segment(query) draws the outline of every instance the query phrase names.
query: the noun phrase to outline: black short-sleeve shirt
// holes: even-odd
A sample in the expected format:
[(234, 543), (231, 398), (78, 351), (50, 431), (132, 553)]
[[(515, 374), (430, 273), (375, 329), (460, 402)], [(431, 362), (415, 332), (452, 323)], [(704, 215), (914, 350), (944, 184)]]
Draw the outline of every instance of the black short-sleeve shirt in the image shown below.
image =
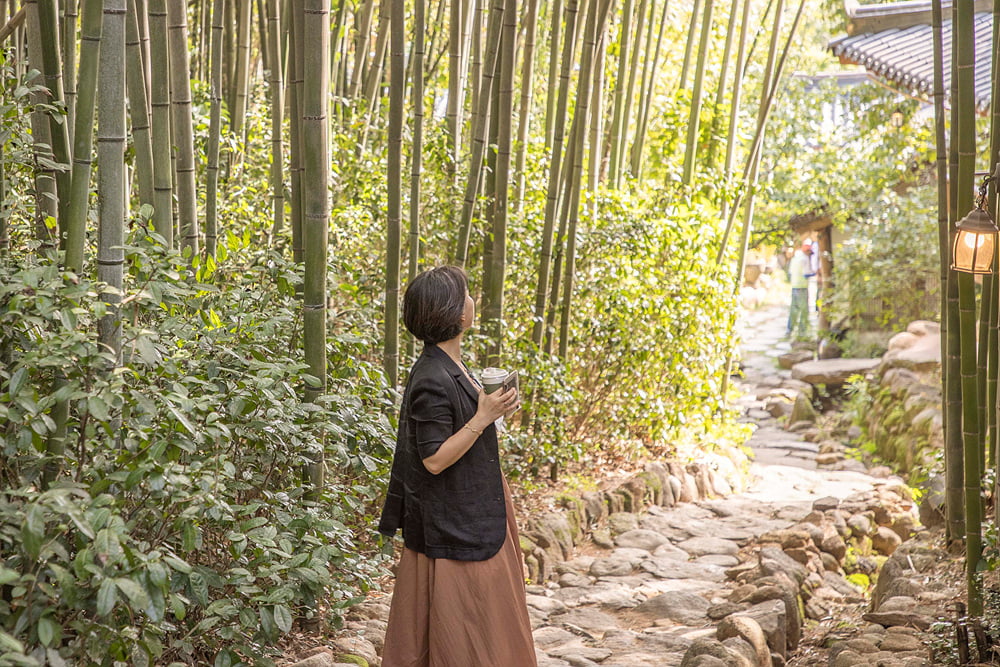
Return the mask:
[(411, 370), (401, 406), (396, 448), (379, 531), (389, 536), (402, 529), (405, 546), (430, 557), (469, 561), (486, 560), (498, 552), (506, 536), (506, 513), (495, 425), (490, 425), (460, 459), (437, 475), (429, 473), (422, 461), (436, 452), (442, 443), (463, 427), (477, 413), (478, 393), (458, 365), (439, 347), (428, 344)]

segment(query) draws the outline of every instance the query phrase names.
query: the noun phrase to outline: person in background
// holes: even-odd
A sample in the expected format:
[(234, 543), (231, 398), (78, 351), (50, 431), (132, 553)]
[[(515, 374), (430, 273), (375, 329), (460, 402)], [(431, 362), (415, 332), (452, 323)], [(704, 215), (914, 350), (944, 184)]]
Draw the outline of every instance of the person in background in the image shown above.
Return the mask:
[(795, 253), (789, 263), (788, 267), (791, 290), (791, 300), (786, 334), (790, 336), (794, 334), (799, 337), (806, 337), (808, 330), (809, 313), (808, 302), (808, 279), (814, 275), (810, 258), (813, 252), (812, 243), (807, 237), (801, 242), (801, 246)]
[(485, 394), (462, 360), (462, 336), (472, 325), (476, 311), (463, 269), (444, 265), (422, 273), (412, 281), (403, 297), (404, 326), (425, 346), (411, 370), (402, 401), (395, 453), (379, 531), (391, 537), (401, 528), (405, 545), (398, 565), (382, 659), (382, 667), (537, 667), (536, 657), (526, 601), (523, 566), (510, 491), (501, 472), (496, 421), (520, 406), (516, 388)]

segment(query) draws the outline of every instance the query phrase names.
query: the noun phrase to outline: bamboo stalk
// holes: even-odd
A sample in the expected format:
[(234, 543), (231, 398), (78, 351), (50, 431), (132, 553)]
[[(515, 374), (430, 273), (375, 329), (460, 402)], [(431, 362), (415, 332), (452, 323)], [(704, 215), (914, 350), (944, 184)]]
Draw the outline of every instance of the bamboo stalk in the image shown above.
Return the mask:
[(0, 44), (20, 27), (24, 24), (26, 8), (23, 6), (2, 26), (0, 26)]
[[(736, 26), (736, 21), (738, 14), (738, 0), (732, 0), (729, 17), (724, 49), (716, 88), (716, 92), (709, 146), (706, 159), (706, 163), (710, 168), (714, 167), (716, 153), (718, 146), (718, 127), (720, 119), (719, 111), (723, 106), (725, 100), (726, 82), (734, 38), (737, 31)], [(721, 217), (725, 217), (724, 210)], [(737, 93), (734, 89), (733, 96)]]
[(135, 154), (135, 172), (140, 203), (155, 205), (154, 171), (148, 97), (141, 53), (142, 44), (139, 32), (138, 8), (135, 0), (127, 0), (126, 45), (127, 60), (126, 64), (127, 86), (132, 126), (133, 149)]
[[(982, 557), (981, 457), (982, 453), (982, 442), (979, 428), (977, 366), (975, 342), (975, 286), (972, 274), (959, 273), (958, 282), (961, 346), (962, 407), (962, 426), (964, 461), (967, 597), (970, 616), (982, 615), (982, 592), (977, 575)], [(955, 3), (955, 19), (953, 23), (953, 43), (957, 45), (956, 52), (957, 60), (953, 61), (952, 74), (957, 80), (957, 97), (952, 101), (958, 111), (958, 130), (957, 134), (958, 156), (957, 204), (959, 212), (971, 208), (976, 156), (975, 138), (975, 44), (974, 11), (972, 3)]]
[(209, 256), (214, 256), (216, 251), (216, 240), (218, 233), (218, 195), (220, 146), (222, 129), (221, 110), (222, 102), (223, 40), (224, 0), (213, 0), (212, 4), (209, 46), (209, 98), (210, 102), (208, 139), (206, 149), (206, 202), (205, 207), (206, 251)]
[(81, 36), (79, 74), (80, 94), (74, 134), (74, 157), (67, 215), (67, 230), (65, 266), (68, 271), (79, 273), (83, 270), (87, 219), (92, 170), (93, 146), (93, 135), (103, 22), (102, 0), (84, 0), (82, 8), (82, 32)]
[[(551, 9), (548, 51), (549, 51), (548, 74), (547, 81), (551, 82), (559, 79), (560, 65), (561, 34), (563, 18), (562, 0), (552, 0)], [(544, 133), (545, 145), (551, 155), (554, 155), (553, 140), (556, 127), (555, 115), (557, 108), (557, 97), (558, 93), (550, 84), (546, 100), (546, 109)], [(570, 16), (567, 9), (567, 22)], [(568, 34), (572, 34), (573, 30), (568, 30)], [(563, 46), (561, 52), (566, 53)]]
[[(170, 73), (172, 135), (176, 149), (175, 175), (177, 186), (177, 210), (182, 249), (190, 252), (192, 258), (200, 251), (200, 234), (197, 213), (197, 200), (191, 90), (189, 74), (190, 67), (186, 10), (186, 0), (167, 0), (168, 40), (171, 62)], [(214, 238), (207, 242), (214, 248)]]
[(611, 152), (608, 178), (610, 186), (616, 190), (620, 185), (621, 169), (621, 154), (618, 148), (621, 144), (624, 127), (623, 115), (625, 96), (625, 82), (630, 52), (631, 23), (633, 4), (633, 0), (624, 0), (620, 21), (618, 41), (619, 47), (617, 72), (615, 80), (615, 85), (612, 120), (610, 134)]
[(396, 387), (398, 380), (399, 352), (399, 307), (402, 212), (402, 133), (405, 98), (405, 0), (393, 0), (389, 13), (390, 27), (390, 79), (387, 164), (387, 206), (386, 261), (383, 366), (390, 387)]
[(169, 75), (169, 53), (167, 41), (166, 0), (148, 0), (148, 21), (150, 36), (150, 61), (162, 64), (158, 67), (150, 68), (151, 82), (150, 92), (154, 190), (154, 214), (152, 220), (156, 232), (163, 237), (166, 247), (175, 247), (173, 215), (173, 181), (172, 174)]
[(76, 0), (64, 0), (63, 17), (61, 35), (63, 41), (61, 50), (62, 60), (62, 77), (64, 84), (64, 98), (66, 103), (68, 139), (69, 145), (73, 146), (74, 139), (73, 134), (75, 126), (75, 113), (77, 90), (76, 82), (77, 70), (77, 29), (78, 9)]
[[(62, 58), (60, 52), (58, 9), (56, 0), (37, 0), (39, 26), (42, 43), (40, 68), (53, 103), (66, 103), (64, 86)], [(57, 114), (48, 113), (52, 154), (56, 162), (65, 166), (55, 171), (58, 194), (58, 217), (60, 224), (60, 232), (65, 242), (65, 217), (69, 199), (68, 194), (70, 190), (70, 167), (72, 159), (72, 149), (68, 123)]]
[[(283, 136), (284, 88), (281, 52), (281, 20), (278, 0), (267, 0), (267, 46), (270, 53), (269, 66), (269, 89), (271, 105), (271, 164), (270, 169), (272, 212), (272, 239), (277, 238), (284, 224), (284, 147)], [(341, 17), (343, 13), (344, 0), (341, 4)]]
[[(631, 161), (632, 175), (636, 178), (640, 177), (649, 113), (652, 105), (653, 87), (659, 62), (659, 57), (667, 23), (668, 0), (664, 0), (660, 20), (657, 39), (652, 61), (645, 60), (643, 71), (643, 83), (639, 107), (639, 118), (635, 137), (632, 144)], [(652, 23), (650, 23), (650, 32), (647, 36), (647, 44), (651, 41), (652, 33)], [(649, 65), (647, 77), (647, 64)]]
[(101, 297), (108, 305), (108, 313), (98, 321), (98, 341), (115, 356), (115, 366), (121, 365), (121, 320), (119, 310), (123, 280), (124, 252), (123, 248), (126, 211), (123, 170), (126, 138), (125, 87), (125, 0), (104, 0), (104, 12), (100, 50), (100, 68), (98, 78), (99, 123), (98, 128), (98, 190), (101, 194), (98, 206), (98, 279), (110, 287)]
[[(425, 0), (414, 0), (414, 45), (412, 98), (413, 118), (410, 184), (409, 219), (409, 243), (408, 282), (412, 282), (418, 274), (421, 254), (420, 227), (421, 182), (424, 116), (424, 70), (425, 48), (424, 34), (425, 28)], [(415, 338), (407, 335), (407, 356), (412, 359), (415, 355)]]
[(517, 32), (517, 0), (506, 0), (501, 38), (501, 49), (495, 119), (497, 123), (496, 157), (494, 170), (494, 196), (491, 203), (492, 237), (492, 251), (489, 286), (491, 293), (483, 313), (483, 328), (488, 337), (487, 360), (492, 366), (500, 363), (503, 338), (504, 289), (506, 272), (508, 211), (508, 195), (510, 187), (510, 175), (514, 86), (515, 52)]
[[(57, 239), (48, 226), (48, 219), (58, 220), (58, 192), (55, 171), (51, 166), (55, 161), (52, 151), (51, 127), (47, 116), (42, 108), (49, 101), (44, 93), (35, 92), (30, 95), (31, 102), (36, 105), (30, 119), (33, 143), (32, 148), (38, 166), (35, 176), (35, 200), (36, 206), (35, 225), (35, 236), (41, 243), (43, 248), (51, 248)], [(25, 28), (27, 35), (27, 53), (29, 62), (41, 66), (43, 57), (40, 51), (43, 39), (39, 22), (39, 12), (36, 0), (26, 0), (23, 5), (26, 11)]]
[[(954, 271), (947, 270), (947, 345), (945, 361), (946, 389), (945, 400), (946, 414), (944, 420), (948, 428), (945, 434), (946, 487), (947, 535), (950, 544), (960, 544), (965, 533), (964, 494), (964, 455), (962, 433), (962, 394), (960, 370), (961, 350), (959, 304), (957, 276)], [(958, 104), (954, 102), (951, 106), (950, 132), (952, 136), (948, 146), (948, 165), (947, 229), (949, 236), (948, 249), (941, 261), (948, 261), (954, 231), (954, 224), (958, 218), (958, 198), (957, 194), (958, 172), (958, 144), (956, 136), (958, 125)], [(957, 77), (953, 75), (951, 79), (951, 100), (957, 100)], [(952, 41), (951, 63), (955, 63), (957, 59), (955, 52), (957, 45)], [(953, 3), (951, 10), (954, 27), (956, 9)]]
[(525, 169), (529, 129), (531, 121), (531, 110), (534, 64), (535, 40), (536, 40), (539, 0), (527, 0), (526, 11), (525, 40), (522, 63), (518, 121), (517, 150), (515, 161), (514, 176), (516, 180), (515, 187), (515, 211), (519, 213), (523, 210), (523, 201), (526, 178)]
[[(565, 277), (563, 281), (563, 291), (560, 318), (559, 355), (563, 360), (567, 357), (569, 346), (569, 333), (572, 310), (572, 300), (575, 278), (576, 252), (582, 184), (582, 176), (584, 156), (584, 145), (593, 77), (593, 66), (597, 48), (597, 32), (602, 30), (611, 4), (611, 0), (591, 0), (584, 36), (582, 59), (574, 116), (574, 120), (579, 119), (578, 133), (575, 139), (575, 150), (570, 179), (572, 184), (568, 205), (569, 216), (567, 230)], [(594, 109), (593, 113), (600, 113), (601, 109)]]
[(702, 31), (699, 43), (698, 58), (694, 78), (694, 87), (691, 101), (685, 148), (685, 156), (682, 171), (682, 181), (686, 184), (690, 185), (697, 157), (697, 150), (705, 66), (707, 61), (711, 45), (711, 28), (712, 24), (713, 0), (705, 0), (704, 15), (702, 21)]
[[(314, 403), (325, 393), (327, 384), (326, 336), (327, 308), (327, 257), (330, 210), (329, 193), (330, 155), (327, 116), (329, 93), (329, 0), (304, 0), (302, 7), (302, 38), (299, 48), (309, 45), (303, 52), (302, 140), (303, 148), (303, 231), (305, 250), (305, 273), (303, 297), (303, 326), (305, 361), (314, 380), (305, 387), (305, 401)], [(317, 500), (324, 485), (324, 456), (322, 447), (308, 466), (311, 499)]]
[(489, 19), (486, 62), (483, 68), (483, 78), (480, 89), (479, 100), (480, 109), (477, 118), (477, 127), (472, 143), (470, 166), (461, 213), (458, 239), (456, 249), (456, 263), (464, 268), (468, 255), (468, 249), (473, 213), (476, 197), (479, 191), (486, 137), (489, 127), (489, 111), (494, 74), (498, 57), (500, 36), (504, 7), (503, 0), (494, 0)]
[[(539, 261), (538, 282), (536, 286), (532, 340), (537, 347), (542, 343), (546, 319), (546, 301), (549, 291), (550, 274), (554, 241), (553, 233), (559, 214), (559, 187), (561, 180), (562, 160), (564, 133), (570, 78), (573, 62), (574, 45), (571, 39), (566, 39), (563, 43), (561, 75), (559, 80), (557, 114), (558, 121), (554, 125), (549, 171), (544, 223)], [(566, 11), (567, 36), (573, 35), (578, 13), (577, 0), (569, 0)]]

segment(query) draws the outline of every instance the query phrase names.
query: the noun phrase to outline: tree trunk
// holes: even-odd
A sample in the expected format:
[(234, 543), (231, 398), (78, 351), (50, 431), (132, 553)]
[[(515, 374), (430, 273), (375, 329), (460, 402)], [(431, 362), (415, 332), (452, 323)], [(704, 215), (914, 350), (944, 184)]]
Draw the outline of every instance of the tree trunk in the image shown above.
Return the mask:
[[(197, 214), (197, 201), (191, 93), (189, 71), (190, 71), (185, 0), (168, 0), (167, 7), (169, 24), (168, 39), (171, 60), (170, 65), (171, 100), (173, 137), (176, 148), (176, 168), (178, 217), (182, 250), (189, 250), (192, 258), (199, 252), (200, 244)], [(214, 247), (214, 238), (208, 241)]]
[(170, 111), (169, 54), (167, 36), (167, 23), (166, 0), (148, 0), (148, 19), (150, 35), (150, 61), (162, 64), (151, 68), (151, 86), (150, 90), (154, 191), (154, 210), (153, 223), (155, 231), (163, 238), (167, 248), (176, 247), (174, 238), (173, 205), (172, 148)]
[[(303, 290), (303, 324), (305, 360), (314, 382), (307, 383), (304, 397), (306, 402), (314, 403), (325, 393), (327, 380), (326, 337), (327, 305), (327, 262), (330, 209), (329, 196), (329, 173), (330, 157), (327, 115), (329, 100), (329, 0), (303, 0), (302, 38), (297, 47), (303, 49), (302, 147), (303, 161), (303, 231), (305, 250), (305, 276)], [(307, 468), (311, 499), (318, 500), (324, 485), (324, 457), (322, 447)]]
[(705, 0), (704, 15), (702, 21), (702, 31), (699, 44), (698, 59), (696, 66), (685, 148), (685, 155), (682, 174), (682, 181), (689, 186), (693, 177), (697, 154), (704, 73), (706, 63), (711, 46), (711, 28), (712, 22), (713, 0)]

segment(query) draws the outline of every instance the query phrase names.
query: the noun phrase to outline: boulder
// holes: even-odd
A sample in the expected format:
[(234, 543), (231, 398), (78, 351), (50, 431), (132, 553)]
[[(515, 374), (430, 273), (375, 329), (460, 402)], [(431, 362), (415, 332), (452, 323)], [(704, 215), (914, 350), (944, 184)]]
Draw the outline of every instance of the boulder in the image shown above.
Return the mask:
[(756, 665), (770, 665), (770, 652), (764, 632), (760, 625), (754, 618), (744, 615), (734, 615), (723, 619), (716, 629), (717, 638), (721, 641), (734, 637), (742, 638), (753, 648), (756, 660)]
[(863, 375), (877, 367), (881, 363), (881, 359), (840, 358), (802, 362), (792, 367), (792, 378), (815, 385), (836, 386), (842, 385), (853, 375)]
[(902, 368), (919, 372), (934, 370), (940, 366), (941, 359), (940, 354), (940, 327), (934, 323), (923, 321), (917, 321), (910, 324), (907, 331), (897, 334), (890, 339), (888, 351), (883, 357), (883, 368)]
[(635, 612), (652, 619), (658, 619), (667, 618), (686, 625), (697, 625), (703, 623), (707, 617), (707, 612), (711, 605), (709, 601), (700, 595), (683, 591), (677, 591), (655, 596), (642, 603), (635, 608)]
[(788, 418), (789, 423), (796, 424), (804, 422), (809, 423), (815, 423), (817, 416), (816, 410), (814, 409), (810, 400), (803, 394), (798, 394), (795, 399), (791, 412)]

